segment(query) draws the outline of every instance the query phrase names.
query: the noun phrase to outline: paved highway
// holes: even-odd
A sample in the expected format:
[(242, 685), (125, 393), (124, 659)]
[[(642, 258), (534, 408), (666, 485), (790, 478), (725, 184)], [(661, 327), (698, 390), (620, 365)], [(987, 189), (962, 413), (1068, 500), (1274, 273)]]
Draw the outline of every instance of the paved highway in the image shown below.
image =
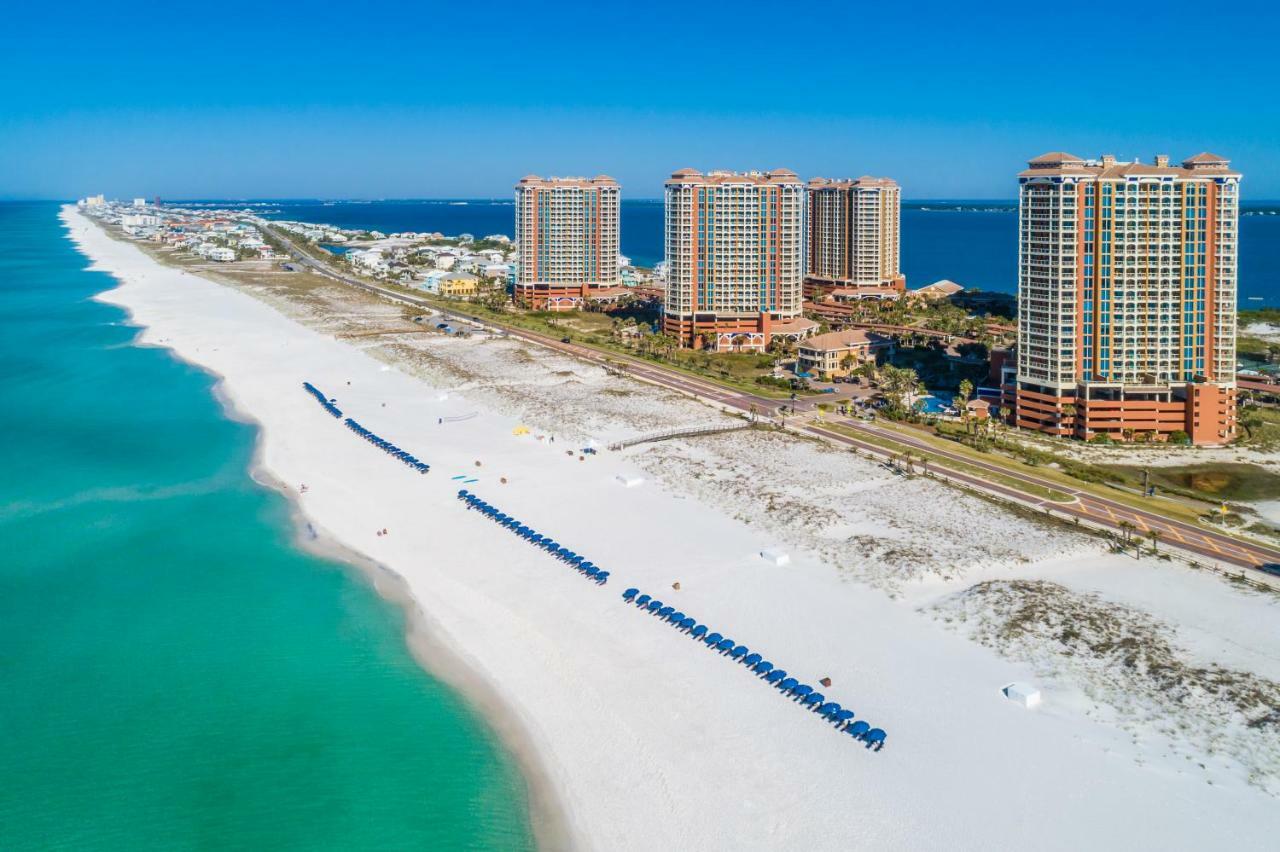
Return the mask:
[[(873, 441), (889, 441), (903, 449), (930, 454), (931, 458), (951, 461), (956, 467), (931, 462), (935, 471), (975, 489), (1113, 530), (1128, 522), (1141, 535), (1156, 529), (1163, 543), (1221, 563), (1254, 569), (1264, 563), (1280, 563), (1280, 550), (1240, 540), (1209, 528), (1181, 522), (1088, 492), (936, 446), (927, 441), (856, 419), (832, 417), (816, 422), (806, 416), (816, 410), (815, 400), (800, 400), (793, 404), (798, 413), (790, 418), (787, 427), (888, 459), (902, 451), (886, 448)], [(671, 389), (686, 392), (741, 411), (773, 416), (782, 401), (726, 387), (633, 357), (599, 351), (505, 324), (499, 328), (512, 336), (618, 370), (636, 378)], [(276, 230), (269, 231), (290, 249), (297, 261), (327, 277), (388, 298), (484, 326), (497, 327), (493, 322), (441, 309), (429, 301), (339, 272), (323, 261), (314, 258)], [(1068, 503), (1052, 502), (1027, 491), (968, 472), (974, 468), (988, 471), (1003, 480), (1068, 494), (1074, 499)], [(864, 436), (864, 440), (829, 429), (833, 423)]]

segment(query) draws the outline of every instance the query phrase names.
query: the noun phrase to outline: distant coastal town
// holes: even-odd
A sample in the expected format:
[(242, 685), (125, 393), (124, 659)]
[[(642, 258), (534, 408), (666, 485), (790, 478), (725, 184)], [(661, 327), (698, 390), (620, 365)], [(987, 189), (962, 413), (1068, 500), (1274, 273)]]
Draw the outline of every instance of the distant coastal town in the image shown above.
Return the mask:
[[(1280, 337), (1264, 317), (1245, 328), (1237, 358), (1236, 264), (1239, 176), (1222, 157), (1203, 153), (1174, 166), (1163, 154), (1149, 164), (1053, 153), (1034, 158), (1019, 176), (1021, 261), (1018, 300), (941, 280), (908, 290), (900, 268), (900, 189), (887, 178), (802, 181), (791, 171), (746, 172), (678, 170), (666, 183), (666, 258), (651, 269), (634, 266), (619, 250), (620, 186), (610, 178), (522, 178), (515, 187), (514, 238), (504, 234), (385, 233), (307, 222), (267, 220), (249, 208), (239, 210), (83, 199), (86, 211), (118, 224), (127, 236), (168, 245), (216, 263), (283, 262), (292, 256), (280, 237), (322, 250), (327, 260), (351, 274), (512, 315), (596, 314), (608, 319), (611, 342), (664, 353), (707, 371), (799, 393), (822, 392), (843, 407), (878, 405), (888, 417), (990, 419), (1049, 435), (1099, 442), (1166, 442), (1217, 445), (1269, 431), (1271, 423), (1237, 416), (1241, 400), (1252, 408), (1276, 401)], [(727, 355), (762, 355), (754, 372)], [(584, 328), (599, 322), (560, 320)]]

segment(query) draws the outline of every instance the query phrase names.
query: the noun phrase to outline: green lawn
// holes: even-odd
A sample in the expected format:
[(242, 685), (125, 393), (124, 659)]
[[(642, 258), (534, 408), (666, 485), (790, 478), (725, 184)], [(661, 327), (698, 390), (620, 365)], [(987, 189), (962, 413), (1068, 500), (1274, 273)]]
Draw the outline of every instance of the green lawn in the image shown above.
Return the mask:
[[(1280, 498), (1280, 476), (1255, 465), (1236, 463), (1215, 463), (1168, 467), (1149, 467), (1149, 482), (1161, 489), (1209, 501), (1254, 501)], [(1144, 468), (1140, 466), (1106, 465), (1098, 467), (1114, 472), (1121, 477), (1123, 482), (1140, 487)]]

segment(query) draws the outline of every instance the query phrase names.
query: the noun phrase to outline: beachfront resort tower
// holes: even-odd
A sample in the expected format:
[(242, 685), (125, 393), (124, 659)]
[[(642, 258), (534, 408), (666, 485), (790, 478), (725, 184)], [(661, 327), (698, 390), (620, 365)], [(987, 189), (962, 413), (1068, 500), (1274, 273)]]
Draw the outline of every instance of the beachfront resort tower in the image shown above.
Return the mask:
[(1007, 398), (1018, 426), (1086, 439), (1101, 435), (1122, 440), (1188, 439), (1197, 444), (1223, 444), (1236, 434), (1235, 354), (1239, 176), (1223, 158), (1203, 152), (1173, 167), (1166, 156), (1157, 156), (1152, 164), (1121, 162), (1110, 156), (1087, 161), (1063, 152), (1035, 157), (1020, 175), (1018, 329), (1016, 373), (1005, 381)]
[(761, 351), (777, 336), (800, 337), (815, 324), (802, 318), (804, 184), (789, 170), (741, 173), (714, 171), (704, 174), (689, 168), (675, 172), (665, 184), (665, 253), (667, 268), (662, 330), (676, 338), (682, 346), (727, 351)]
[(815, 300), (896, 299), (905, 291), (905, 278), (900, 271), (900, 188), (893, 179), (864, 177), (853, 180), (812, 179), (808, 184), (807, 273), (804, 284), (805, 297)]
[(519, 246), (514, 295), (517, 302), (534, 309), (555, 311), (581, 309), (586, 302), (606, 289), (620, 286), (619, 257), (619, 185), (611, 177), (545, 179), (532, 175), (522, 178), (515, 188), (515, 235)]

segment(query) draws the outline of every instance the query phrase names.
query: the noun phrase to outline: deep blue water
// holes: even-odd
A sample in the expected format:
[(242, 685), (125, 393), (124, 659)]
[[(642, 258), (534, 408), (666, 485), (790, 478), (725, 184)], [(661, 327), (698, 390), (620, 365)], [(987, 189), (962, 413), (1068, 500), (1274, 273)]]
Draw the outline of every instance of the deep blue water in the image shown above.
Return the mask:
[[(1017, 221), (1014, 203), (1006, 201), (904, 202), (902, 213), (902, 264), (909, 286), (920, 286), (944, 278), (984, 290), (1016, 293)], [(256, 201), (269, 218), (290, 219), (385, 231), (439, 231), (448, 235), (470, 233), (477, 237), (497, 233), (513, 235), (514, 205), (510, 200), (330, 202), (311, 200)], [(1240, 276), (1240, 307), (1280, 306), (1280, 216), (1245, 215), (1241, 217)], [(620, 233), (622, 251), (638, 265), (651, 266), (663, 258), (663, 207), (660, 200), (623, 200), (621, 212)], [(1245, 203), (1245, 211), (1261, 207), (1276, 209), (1275, 203)], [(1262, 296), (1264, 301), (1249, 301), (1249, 296)], [(247, 203), (219, 201), (220, 206)]]

